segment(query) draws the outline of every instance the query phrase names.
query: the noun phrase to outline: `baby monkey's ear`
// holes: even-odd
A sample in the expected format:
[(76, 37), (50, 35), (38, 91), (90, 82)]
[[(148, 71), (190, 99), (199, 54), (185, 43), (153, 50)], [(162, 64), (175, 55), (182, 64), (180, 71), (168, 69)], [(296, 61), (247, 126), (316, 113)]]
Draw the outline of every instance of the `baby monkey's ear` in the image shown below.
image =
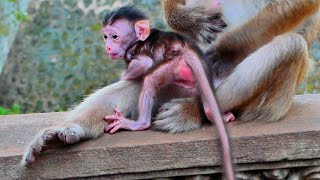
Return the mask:
[(142, 21), (137, 21), (135, 24), (135, 29), (136, 35), (139, 40), (144, 41), (147, 39), (150, 34), (150, 24), (149, 20), (140, 20)]

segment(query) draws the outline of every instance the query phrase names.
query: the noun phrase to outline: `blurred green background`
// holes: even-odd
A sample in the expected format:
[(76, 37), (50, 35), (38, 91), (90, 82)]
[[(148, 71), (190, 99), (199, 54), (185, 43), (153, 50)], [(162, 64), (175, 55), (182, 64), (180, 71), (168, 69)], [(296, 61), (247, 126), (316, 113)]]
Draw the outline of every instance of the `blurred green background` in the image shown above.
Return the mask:
[[(126, 4), (133, 4), (145, 10), (152, 18), (153, 25), (163, 29), (167, 28), (159, 0), (44, 0), (0, 0), (0, 7), (0, 114), (63, 111), (80, 101), (94, 90), (117, 81), (124, 66), (123, 61), (116, 62), (108, 59), (104, 51), (104, 46), (101, 31), (101, 23), (106, 12)], [(319, 62), (320, 56), (319, 45), (316, 41), (314, 47), (310, 52), (316, 60), (316, 68), (301, 86), (297, 93), (320, 93), (320, 79)]]

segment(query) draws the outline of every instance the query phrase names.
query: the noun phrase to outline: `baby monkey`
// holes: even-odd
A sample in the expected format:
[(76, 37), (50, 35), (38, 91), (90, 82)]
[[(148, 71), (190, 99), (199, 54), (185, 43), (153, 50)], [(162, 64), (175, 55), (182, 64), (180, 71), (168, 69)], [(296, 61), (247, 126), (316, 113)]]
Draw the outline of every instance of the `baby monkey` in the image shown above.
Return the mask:
[(116, 115), (109, 115), (103, 118), (111, 123), (105, 127), (105, 132), (114, 133), (120, 129), (132, 130), (133, 131), (144, 130), (150, 127), (151, 123), (152, 110), (158, 93), (168, 86), (176, 86), (174, 92), (171, 87), (170, 94), (178, 94), (187, 97), (200, 96), (202, 100), (204, 111), (207, 117), (211, 122), (216, 124), (222, 142), (226, 172), (229, 179), (233, 179), (233, 171), (228, 137), (212, 89), (208, 80), (209, 73), (205, 71), (202, 52), (191, 40), (179, 34), (172, 32), (166, 32), (155, 29), (150, 29), (149, 21), (147, 17), (144, 13), (132, 6), (125, 6), (106, 14), (103, 24), (103, 32), (105, 43), (105, 49), (110, 58), (114, 60), (119, 59), (124, 59), (127, 64), (127, 69), (120, 79), (125, 80), (142, 80), (143, 82), (141, 93), (139, 99), (139, 115), (137, 121), (130, 120), (122, 116), (119, 110), (115, 108)]

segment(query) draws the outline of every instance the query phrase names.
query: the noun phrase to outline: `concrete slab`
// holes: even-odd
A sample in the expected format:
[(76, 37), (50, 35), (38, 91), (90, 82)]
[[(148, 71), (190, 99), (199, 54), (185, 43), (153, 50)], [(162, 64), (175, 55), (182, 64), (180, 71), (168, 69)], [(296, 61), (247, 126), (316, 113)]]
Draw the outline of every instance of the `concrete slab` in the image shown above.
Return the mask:
[[(39, 178), (44, 179), (53, 179), (95, 177), (102, 177), (126, 179), (131, 178), (149, 178), (212, 173), (221, 172), (221, 162), (220, 145), (214, 127), (208, 125), (194, 131), (177, 134), (164, 133), (151, 130), (135, 132), (123, 131), (113, 135), (105, 134), (100, 138), (83, 142), (77, 145), (60, 148), (46, 152), (39, 157), (34, 165), (21, 174), (20, 169), (18, 165), (24, 149), (40, 129), (58, 124), (63, 118), (66, 113), (46, 113), (44, 114), (35, 114), (0, 116), (0, 179), (14, 179), (18, 178), (29, 179)], [(232, 150), (237, 170), (247, 170), (318, 165), (320, 165), (320, 95), (301, 95), (295, 97), (294, 104), (286, 118), (280, 122), (270, 123), (253, 122), (243, 123), (236, 122), (227, 124), (232, 143)]]

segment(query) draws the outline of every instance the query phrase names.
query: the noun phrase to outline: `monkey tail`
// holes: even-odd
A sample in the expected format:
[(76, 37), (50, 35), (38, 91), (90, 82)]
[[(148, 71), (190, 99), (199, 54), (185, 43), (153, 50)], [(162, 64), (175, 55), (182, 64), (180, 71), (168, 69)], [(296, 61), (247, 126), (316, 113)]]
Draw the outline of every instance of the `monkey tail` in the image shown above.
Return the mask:
[(217, 11), (218, 12), (208, 13), (205, 8), (200, 6), (194, 7), (183, 6), (180, 0), (163, 0), (163, 5), (165, 12), (165, 17), (168, 24), (171, 28), (192, 38), (192, 39), (196, 39), (201, 42), (209, 44), (215, 40), (218, 33), (222, 32), (225, 27), (227, 26), (225, 22), (221, 19), (221, 13)]
[[(227, 133), (216, 101), (211, 87), (202, 64), (201, 59), (193, 50), (185, 51), (183, 58), (190, 67), (193, 72), (199, 87), (201, 96), (205, 111), (207, 117), (211, 122), (216, 124), (220, 138), (223, 148), (224, 160), (224, 164), (226, 175), (228, 180), (234, 180), (234, 173), (233, 169), (231, 156), (230, 145)], [(209, 92), (205, 90), (210, 89)]]

